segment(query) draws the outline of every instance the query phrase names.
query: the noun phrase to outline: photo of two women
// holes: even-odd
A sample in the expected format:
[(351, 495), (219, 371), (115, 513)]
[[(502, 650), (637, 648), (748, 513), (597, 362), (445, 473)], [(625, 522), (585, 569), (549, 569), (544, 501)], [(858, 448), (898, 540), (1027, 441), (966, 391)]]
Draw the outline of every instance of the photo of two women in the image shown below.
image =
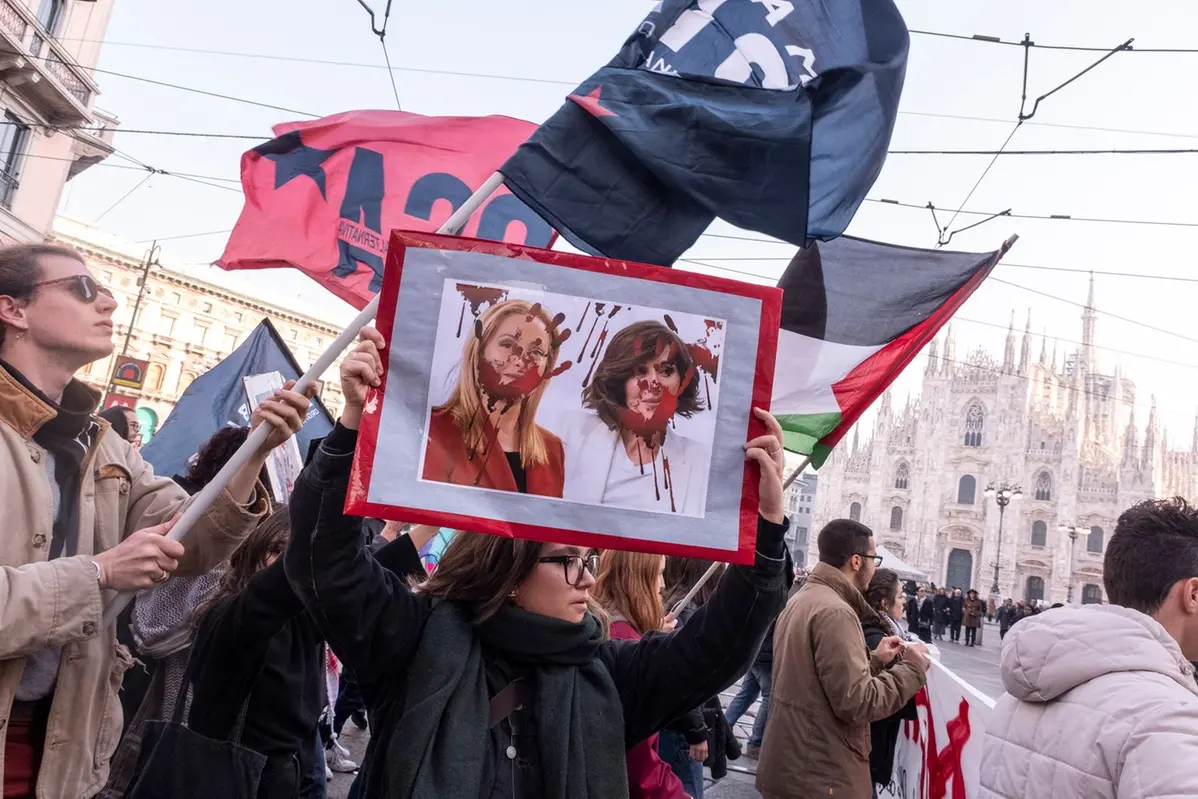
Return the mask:
[(422, 479), (477, 489), (505, 491), (595, 505), (699, 517), (704, 515), (719, 392), (718, 367), (725, 334), (723, 321), (665, 309), (622, 305), (595, 299), (499, 285), (477, 286), (445, 281), (431, 375)]

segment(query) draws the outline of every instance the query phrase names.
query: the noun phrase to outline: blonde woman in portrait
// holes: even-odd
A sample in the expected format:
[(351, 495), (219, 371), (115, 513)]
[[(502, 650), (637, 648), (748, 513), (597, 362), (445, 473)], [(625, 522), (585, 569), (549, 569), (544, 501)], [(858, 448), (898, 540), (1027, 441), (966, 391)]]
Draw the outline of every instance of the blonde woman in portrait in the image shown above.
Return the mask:
[(447, 401), (431, 410), (423, 471), (423, 479), (460, 485), (561, 498), (563, 490), (565, 457), (561, 439), (535, 423), (538, 406), (551, 378), (569, 368), (569, 363), (558, 366), (560, 340), (554, 318), (541, 305), (518, 299), (495, 303), (482, 314), (464, 343), (457, 382)]

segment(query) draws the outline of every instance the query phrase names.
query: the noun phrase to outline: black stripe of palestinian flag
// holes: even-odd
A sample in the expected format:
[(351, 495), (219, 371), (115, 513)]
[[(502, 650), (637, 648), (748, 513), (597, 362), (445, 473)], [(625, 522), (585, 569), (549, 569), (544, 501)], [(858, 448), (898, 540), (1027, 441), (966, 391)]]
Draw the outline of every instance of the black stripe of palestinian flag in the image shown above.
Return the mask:
[(784, 294), (771, 410), (783, 425), (786, 449), (809, 456), (818, 469), (840, 438), (980, 285), (1015, 239), (1009, 240), (998, 252), (966, 253), (900, 247), (843, 236), (829, 242), (814, 242), (795, 255), (778, 284)]

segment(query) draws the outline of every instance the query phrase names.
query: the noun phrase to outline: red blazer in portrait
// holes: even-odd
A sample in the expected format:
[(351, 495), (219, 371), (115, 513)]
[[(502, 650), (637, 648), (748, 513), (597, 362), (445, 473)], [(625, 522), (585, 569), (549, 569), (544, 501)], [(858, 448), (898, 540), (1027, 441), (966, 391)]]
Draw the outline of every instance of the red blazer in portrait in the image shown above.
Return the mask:
[[(423, 473), (423, 479), (460, 485), (517, 492), (517, 485), (506, 457), (497, 442), (492, 444), (493, 449), (486, 458), (479, 452), (471, 460), (464, 438), (448, 412), (433, 411), (430, 418)], [(547, 463), (526, 468), (527, 493), (558, 498), (562, 496), (564, 484), (564, 448), (561, 440), (547, 429), (537, 426), (547, 450)], [(493, 442), (496, 432), (489, 420), (485, 420), (485, 440)], [(484, 471), (476, 485), (480, 467)]]

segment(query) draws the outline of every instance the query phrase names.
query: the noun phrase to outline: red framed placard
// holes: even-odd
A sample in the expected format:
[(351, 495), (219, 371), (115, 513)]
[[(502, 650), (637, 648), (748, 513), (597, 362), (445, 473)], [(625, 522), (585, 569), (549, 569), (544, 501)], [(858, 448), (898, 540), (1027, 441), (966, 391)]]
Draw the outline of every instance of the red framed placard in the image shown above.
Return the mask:
[[(752, 359), (752, 380), (747, 392), (750, 406), (769, 409), (780, 320), (781, 293), (779, 289), (661, 267), (496, 242), (442, 235), (397, 231), (392, 233), (376, 324), (387, 343), (381, 357), (389, 366), (394, 347), (410, 353), (410, 344), (397, 329), (395, 316), (410, 250), (468, 252), (617, 277), (622, 281), (661, 283), (757, 301), (756, 351)], [(371, 491), (389, 380), (386, 375), (380, 388), (372, 391), (366, 404), (345, 511), (354, 515), (581, 546), (632, 550), (740, 563), (752, 563), (757, 527), (757, 467), (742, 461), (738, 511), (733, 517), (729, 503), (722, 512), (737, 523), (736, 548), (715, 547), (676, 541), (647, 540), (626, 534), (612, 535), (561, 525), (550, 526), (472, 514), (470, 492), (477, 488), (463, 485), (460, 509), (433, 508), (371, 500)], [(767, 431), (747, 407), (747, 426), (736, 446)], [(573, 507), (577, 500), (527, 496), (525, 502), (558, 502)], [(708, 478), (705, 472), (700, 502), (708, 502)], [(419, 436), (429, 435), (429, 418), (426, 414)], [(550, 287), (538, 292), (567, 296), (566, 292)], [(597, 505), (581, 503), (579, 517)], [(511, 283), (501, 274), (495, 274), (495, 284)], [(612, 506), (616, 510), (643, 510), (637, 507)], [(597, 342), (591, 358), (601, 351), (602, 342)], [(645, 305), (642, 310), (658, 311), (657, 305)], [(580, 302), (588, 294), (569, 294)], [(665, 518), (686, 520), (682, 515)], [(425, 484), (418, 474), (413, 480)], [(652, 295), (652, 286), (642, 289)], [(422, 446), (421, 459), (428, 457)]]

